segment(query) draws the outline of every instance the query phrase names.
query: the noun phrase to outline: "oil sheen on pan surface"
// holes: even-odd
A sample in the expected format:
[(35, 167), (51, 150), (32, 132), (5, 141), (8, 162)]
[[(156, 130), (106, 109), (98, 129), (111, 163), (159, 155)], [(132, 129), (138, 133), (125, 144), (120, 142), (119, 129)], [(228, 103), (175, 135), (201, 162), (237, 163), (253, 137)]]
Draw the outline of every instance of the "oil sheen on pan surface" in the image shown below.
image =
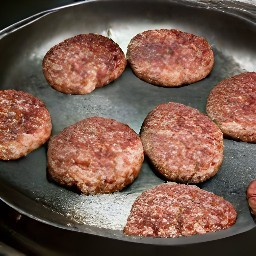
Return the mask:
[[(256, 35), (255, 16), (243, 10), (222, 7), (222, 11), (218, 11), (214, 6), (194, 2), (176, 1), (89, 1), (88, 2), (55, 10), (20, 28), (14, 28), (6, 34), (2, 33), (0, 43), (0, 88), (22, 90), (37, 96), (44, 101), (51, 114), (53, 125), (52, 135), (57, 134), (66, 127), (84, 118), (92, 116), (101, 116), (115, 119), (128, 125), (139, 133), (141, 125), (148, 112), (158, 104), (173, 101), (193, 107), (205, 113), (206, 100), (210, 91), (220, 80), (244, 71), (255, 71), (256, 63), (256, 53), (255, 49)], [(108, 195), (84, 196), (49, 181), (47, 177), (46, 145), (34, 151), (25, 157), (14, 161), (0, 161), (0, 195), (2, 200), (21, 212), (37, 220), (62, 228), (111, 238), (148, 244), (163, 244), (168, 245), (197, 243), (219, 239), (245, 232), (255, 227), (255, 223), (249, 211), (245, 194), (248, 183), (256, 177), (256, 148), (253, 144), (224, 139), (224, 161), (217, 175), (198, 186), (223, 197), (234, 205), (238, 213), (237, 223), (228, 230), (196, 236), (166, 239), (140, 238), (124, 236), (122, 230), (128, 216), (132, 203), (141, 192), (164, 182), (153, 171), (147, 160), (144, 161), (141, 172), (134, 183), (122, 191)], [(47, 51), (54, 45), (67, 38), (79, 34), (92, 32), (108, 36), (118, 43), (125, 53), (130, 39), (139, 32), (158, 28), (174, 28), (205, 37), (212, 46), (215, 57), (215, 64), (210, 76), (193, 84), (176, 88), (166, 88), (150, 85), (137, 78), (128, 65), (120, 78), (106, 86), (86, 95), (69, 95), (60, 93), (49, 86), (42, 73), (42, 60)]]

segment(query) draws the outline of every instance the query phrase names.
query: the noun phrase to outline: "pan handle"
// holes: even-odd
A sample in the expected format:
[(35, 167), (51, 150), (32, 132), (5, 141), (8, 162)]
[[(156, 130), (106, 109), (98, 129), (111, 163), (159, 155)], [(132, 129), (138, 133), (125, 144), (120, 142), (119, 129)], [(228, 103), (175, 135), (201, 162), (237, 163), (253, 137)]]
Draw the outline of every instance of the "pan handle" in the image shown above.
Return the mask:
[(31, 23), (44, 16), (48, 14), (56, 11), (56, 9), (51, 9), (53, 10), (49, 10), (43, 11), (41, 12), (24, 19), (5, 28), (1, 30), (0, 31), (0, 39), (9, 34)]
[(77, 0), (79, 1), (75, 1), (75, 3), (70, 4), (58, 7), (48, 10), (43, 11), (29, 17), (22, 20), (7, 27), (2, 30), (0, 30), (0, 39), (9, 34), (39, 19), (44, 16), (57, 11), (61, 9), (63, 9), (70, 6), (73, 6), (85, 3), (85, 2), (96, 1), (94, 0)]

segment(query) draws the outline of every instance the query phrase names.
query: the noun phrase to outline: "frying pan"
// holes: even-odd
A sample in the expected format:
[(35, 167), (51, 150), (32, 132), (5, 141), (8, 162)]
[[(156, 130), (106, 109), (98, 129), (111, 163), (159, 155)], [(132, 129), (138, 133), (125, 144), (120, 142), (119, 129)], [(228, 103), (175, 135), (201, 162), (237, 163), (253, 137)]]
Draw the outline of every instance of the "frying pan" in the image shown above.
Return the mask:
[[(53, 125), (52, 135), (56, 134), (66, 127), (84, 118), (91, 116), (102, 116), (112, 118), (127, 124), (138, 133), (141, 125), (148, 112), (158, 104), (171, 101), (179, 102), (196, 108), (205, 113), (206, 99), (211, 89), (223, 78), (245, 71), (255, 71), (256, 67), (256, 6), (226, 1), (159, 1), (87, 1), (39, 13), (0, 31), (0, 89), (14, 89), (26, 91), (42, 99), (51, 113)], [(124, 236), (122, 230), (132, 204), (136, 197), (143, 191), (165, 181), (156, 175), (146, 159), (143, 164), (141, 173), (134, 183), (122, 191), (110, 195), (84, 196), (51, 182), (47, 177), (47, 162), (46, 155), (47, 145), (42, 146), (25, 157), (14, 161), (0, 161), (0, 196), (3, 201), (21, 213), (41, 222), (63, 229), (116, 240), (155, 245), (183, 245), (194, 244), (221, 239), (249, 231), (256, 226), (248, 208), (245, 193), (248, 183), (256, 177), (256, 145), (225, 139), (224, 161), (217, 175), (198, 186), (223, 197), (234, 205), (238, 213), (237, 223), (229, 229), (209, 234), (177, 238), (141, 238)], [(215, 67), (208, 77), (196, 83), (178, 88), (164, 88), (151, 85), (138, 79), (128, 66), (120, 78), (110, 84), (87, 95), (67, 95), (56, 91), (49, 86), (43, 76), (41, 64), (43, 57), (50, 47), (67, 38), (82, 33), (99, 33), (110, 37), (120, 45), (124, 52), (130, 39), (136, 34), (145, 30), (155, 28), (175, 28), (205, 37), (213, 47), (215, 58)]]

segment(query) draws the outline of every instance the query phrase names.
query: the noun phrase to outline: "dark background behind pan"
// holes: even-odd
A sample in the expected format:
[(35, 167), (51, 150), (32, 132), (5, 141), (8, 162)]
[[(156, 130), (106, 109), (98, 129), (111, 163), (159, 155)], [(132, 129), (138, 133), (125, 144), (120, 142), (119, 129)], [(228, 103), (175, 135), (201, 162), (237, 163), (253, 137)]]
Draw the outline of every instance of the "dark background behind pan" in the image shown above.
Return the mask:
[[(24, 28), (4, 37), (0, 42), (0, 62), (1, 72), (0, 79), (1, 89), (12, 88), (28, 91), (44, 100), (53, 117), (53, 135), (68, 125), (88, 116), (101, 115), (114, 118), (128, 124), (138, 132), (144, 117), (156, 104), (169, 101), (177, 101), (197, 108), (205, 113), (206, 97), (213, 86), (223, 78), (245, 70), (253, 70), (255, 66), (255, 44), (256, 40), (255, 17), (243, 9), (236, 8), (233, 15), (228, 14), (232, 9), (225, 9), (223, 4), (221, 11), (198, 4), (190, 4), (180, 1), (111, 1), (86, 3), (86, 5), (71, 7), (49, 15)], [(1, 224), (6, 232), (17, 222), (16, 233), (16, 240), (32, 239), (36, 242), (29, 247), (42, 252), (48, 248), (61, 251), (72, 250), (77, 246), (77, 251), (83, 251), (85, 247), (92, 249), (95, 243), (102, 245), (94, 247), (96, 253), (103, 252), (112, 245), (117, 255), (123, 249), (123, 255), (133, 253), (154, 255), (156, 249), (162, 251), (168, 250), (185, 253), (190, 250), (213, 248), (217, 245), (229, 251), (239, 252), (233, 239), (237, 239), (245, 254), (243, 239), (250, 248), (254, 245), (250, 242), (255, 231), (255, 224), (249, 212), (245, 196), (245, 189), (251, 179), (255, 178), (255, 145), (225, 139), (225, 159), (220, 171), (213, 179), (199, 186), (223, 196), (234, 204), (239, 214), (237, 224), (229, 230), (203, 236), (174, 239), (132, 239), (122, 236), (121, 232), (77, 223), (77, 219), (68, 217), (70, 213), (70, 202), (79, 202), (82, 197), (46, 180), (46, 168), (45, 147), (40, 148), (25, 158), (9, 162), (0, 162), (0, 195), (3, 200), (27, 216), (18, 221), (16, 212), (8, 217), (9, 209), (4, 203), (2, 215), (6, 222)], [(146, 28), (173, 27), (205, 36), (213, 46), (216, 62), (213, 72), (205, 80), (191, 85), (173, 89), (160, 88), (145, 83), (136, 78), (128, 67), (120, 79), (106, 87), (84, 96), (72, 96), (59, 93), (50, 88), (44, 79), (41, 70), (42, 57), (51, 46), (67, 37), (80, 33), (93, 32), (108, 34), (124, 48), (132, 35)], [(141, 191), (163, 181), (155, 176), (146, 161), (141, 174), (134, 184), (121, 193), (129, 194)], [(48, 237), (47, 233), (52, 233), (52, 237), (61, 235), (65, 241), (69, 241), (69, 245)], [(36, 219), (54, 226), (54, 227), (29, 219)], [(45, 245), (40, 248), (38, 244)]]

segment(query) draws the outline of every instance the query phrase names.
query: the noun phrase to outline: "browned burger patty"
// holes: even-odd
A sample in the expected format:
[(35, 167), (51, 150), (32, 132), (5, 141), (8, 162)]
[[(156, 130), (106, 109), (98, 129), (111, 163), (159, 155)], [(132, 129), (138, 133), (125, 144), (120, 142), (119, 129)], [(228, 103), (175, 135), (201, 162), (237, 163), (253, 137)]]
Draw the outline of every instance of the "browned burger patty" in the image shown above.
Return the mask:
[(126, 67), (126, 58), (120, 47), (112, 40), (104, 36), (90, 33), (91, 34), (83, 34), (67, 39), (51, 48), (46, 54), (43, 60), (43, 72), (46, 79), (52, 87), (61, 92), (69, 94), (86, 94), (92, 92), (95, 88), (105, 86), (120, 76)]
[(194, 185), (190, 185), (171, 183), (165, 183), (144, 192), (136, 199), (133, 205), (125, 227), (124, 232), (126, 235), (152, 237), (172, 237), (189, 236), (197, 234), (204, 234), (208, 232), (214, 232), (219, 230), (226, 229), (235, 224), (237, 215), (236, 211), (232, 204), (221, 197), (209, 192), (202, 190)]
[(215, 121), (225, 135), (232, 138), (247, 142), (256, 143), (256, 72), (247, 72), (225, 79), (215, 86), (208, 97), (206, 110), (210, 118)]
[(1, 90), (0, 93), (0, 160), (7, 160), (16, 159), (26, 155), (33, 150), (39, 147), (49, 139), (52, 127), (50, 115), (45, 105), (42, 101), (30, 94), (21, 91), (11, 90)]
[(148, 30), (136, 35), (130, 42), (128, 46), (127, 57), (131, 67), (137, 77), (152, 84), (168, 87), (173, 87), (191, 83), (198, 81), (206, 77), (212, 70), (214, 63), (214, 56), (210, 46), (204, 38), (188, 33), (172, 29), (160, 29), (158, 30)]
[(247, 194), (248, 203), (250, 207), (251, 211), (252, 214), (256, 216), (256, 180), (252, 180), (249, 184), (247, 188), (246, 194)]
[(123, 189), (127, 185), (132, 183), (139, 173), (144, 157), (142, 144), (138, 135), (128, 126), (114, 120), (101, 117), (92, 117), (83, 120), (65, 129), (60, 133), (52, 138), (49, 143), (48, 152), (48, 168), (50, 176), (57, 182), (70, 187), (75, 185), (83, 194), (109, 193)]
[(222, 133), (216, 124), (210, 120), (207, 116), (201, 113), (196, 109), (177, 103), (171, 102), (159, 105), (150, 112), (144, 121), (141, 130), (141, 138), (146, 155), (149, 157), (155, 168), (159, 172), (169, 180), (187, 183), (197, 183), (205, 181), (216, 174), (223, 160), (223, 137)]

